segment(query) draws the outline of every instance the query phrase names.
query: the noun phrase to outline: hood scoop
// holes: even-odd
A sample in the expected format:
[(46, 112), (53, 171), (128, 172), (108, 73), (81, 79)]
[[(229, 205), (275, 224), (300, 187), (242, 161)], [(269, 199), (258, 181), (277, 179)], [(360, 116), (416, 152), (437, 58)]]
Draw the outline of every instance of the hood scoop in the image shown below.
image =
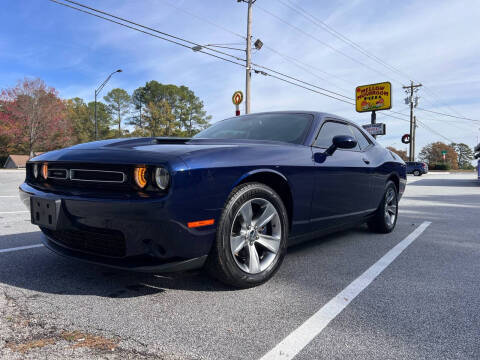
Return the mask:
[(192, 138), (170, 137), (159, 137), (155, 138), (141, 138), (121, 139), (117, 139), (110, 142), (102, 146), (105, 148), (131, 148), (139, 146), (151, 145), (162, 144), (185, 144), (189, 142)]
[(178, 137), (157, 137), (153, 139), (156, 144), (184, 144), (188, 143), (191, 139), (192, 138)]

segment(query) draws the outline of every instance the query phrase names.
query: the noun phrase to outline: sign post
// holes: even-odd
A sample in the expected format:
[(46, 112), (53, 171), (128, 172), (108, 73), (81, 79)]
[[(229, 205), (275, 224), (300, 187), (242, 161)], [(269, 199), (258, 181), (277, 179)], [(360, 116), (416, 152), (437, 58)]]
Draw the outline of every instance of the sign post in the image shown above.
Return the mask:
[[(391, 82), (380, 83), (358, 86), (355, 92), (356, 112), (371, 112), (371, 125), (376, 125), (376, 111), (391, 109), (392, 105), (391, 96)], [(377, 135), (386, 135), (384, 133)], [(377, 136), (372, 134), (375, 138)]]
[(235, 115), (238, 116), (240, 115), (240, 104), (242, 103), (243, 99), (243, 95), (242, 91), (235, 91), (232, 97), (232, 101), (236, 108), (236, 110)]
[(446, 150), (442, 150), (442, 155), (444, 162), (446, 161), (446, 157), (447, 151)]

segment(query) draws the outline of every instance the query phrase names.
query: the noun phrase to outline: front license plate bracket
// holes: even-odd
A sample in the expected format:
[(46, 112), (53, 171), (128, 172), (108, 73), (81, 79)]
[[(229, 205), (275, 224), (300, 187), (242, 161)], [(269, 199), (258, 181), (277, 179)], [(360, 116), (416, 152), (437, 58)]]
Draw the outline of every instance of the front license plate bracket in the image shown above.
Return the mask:
[(47, 228), (49, 229), (56, 230), (58, 221), (58, 217), (60, 208), (61, 201), (60, 199), (56, 200), (47, 199), (35, 197), (30, 197), (31, 220), (32, 224)]

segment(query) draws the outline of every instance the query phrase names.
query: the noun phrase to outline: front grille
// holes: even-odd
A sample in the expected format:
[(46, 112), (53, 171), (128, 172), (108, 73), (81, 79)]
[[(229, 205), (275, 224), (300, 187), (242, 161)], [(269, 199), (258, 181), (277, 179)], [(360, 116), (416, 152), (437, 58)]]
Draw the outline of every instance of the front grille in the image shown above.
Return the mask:
[(46, 235), (50, 237), (55, 242), (68, 248), (96, 255), (112, 257), (124, 257), (126, 253), (126, 245), (124, 237), (120, 231), (114, 230), (98, 230), (94, 231), (88, 230), (56, 230), (42, 229)]
[(123, 172), (115, 171), (96, 170), (84, 169), (70, 169), (70, 179), (73, 181), (84, 181), (97, 182), (118, 183), (122, 183), (126, 181), (126, 176)]

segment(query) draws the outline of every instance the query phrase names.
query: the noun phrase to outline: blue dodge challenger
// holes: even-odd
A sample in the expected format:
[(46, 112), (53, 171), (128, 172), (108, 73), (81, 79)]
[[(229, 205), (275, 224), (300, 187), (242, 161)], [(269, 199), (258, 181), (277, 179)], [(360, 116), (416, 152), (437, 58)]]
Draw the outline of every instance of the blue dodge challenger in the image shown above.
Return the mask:
[(360, 127), (338, 116), (317, 112), (293, 111), (260, 113), (231, 118), (216, 123), (192, 138), (129, 138), (92, 142), (42, 154), (28, 162), (25, 182), (20, 187), (20, 197), (31, 212), (31, 222), (42, 229), (44, 246), (62, 255), (118, 268), (157, 273), (206, 267), (211, 274), (223, 282), (238, 287), (251, 287), (267, 281), (279, 268), (285, 255), (287, 246), (365, 222), (372, 231), (387, 233), (393, 230), (397, 222), (398, 202), (406, 186), (406, 165), (398, 156), (382, 147)]

